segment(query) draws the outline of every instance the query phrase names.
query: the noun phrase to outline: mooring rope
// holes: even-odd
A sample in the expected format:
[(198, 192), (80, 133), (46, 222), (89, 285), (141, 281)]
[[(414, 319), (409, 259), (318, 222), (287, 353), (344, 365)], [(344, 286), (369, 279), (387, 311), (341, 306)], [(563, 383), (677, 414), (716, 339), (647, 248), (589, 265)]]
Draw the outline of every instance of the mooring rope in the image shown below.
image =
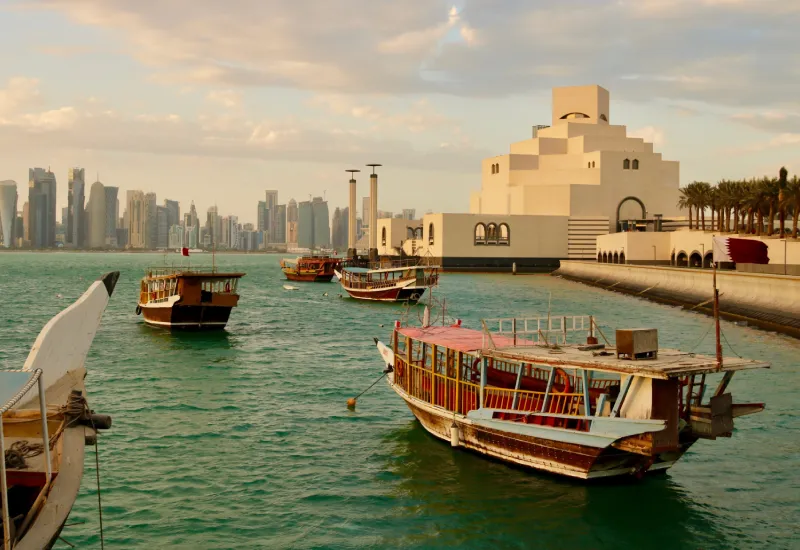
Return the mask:
[(101, 488), (99, 458), (99, 451), (98, 446), (99, 434), (97, 429), (95, 426), (93, 421), (90, 415), (90, 420), (92, 424), (92, 427), (95, 433), (95, 439), (94, 443), (95, 451), (96, 473), (97, 494), (100, 532), (100, 536), (101, 550), (104, 550), (104, 531), (102, 511)]

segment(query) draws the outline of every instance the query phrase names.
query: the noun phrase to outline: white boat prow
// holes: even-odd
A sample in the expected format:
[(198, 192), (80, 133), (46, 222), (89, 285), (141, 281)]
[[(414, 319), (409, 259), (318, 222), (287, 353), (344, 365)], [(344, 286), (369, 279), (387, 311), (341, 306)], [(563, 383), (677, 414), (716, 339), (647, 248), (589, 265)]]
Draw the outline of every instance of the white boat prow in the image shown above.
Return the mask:
[[(112, 294), (119, 277), (119, 272), (111, 272), (104, 275), (90, 286), (78, 300), (52, 318), (44, 327), (34, 343), (23, 367), (25, 371), (42, 370), (42, 380), (46, 390), (72, 371), (83, 369), (86, 358), (100, 323), (104, 311)], [(21, 400), (18, 405), (23, 406), (32, 398), (36, 397), (35, 390), (31, 390), (26, 398)]]
[(382, 342), (376, 339), (376, 345), (379, 352), (385, 363), (390, 366), (394, 368), (394, 354), (391, 348), (387, 346)]

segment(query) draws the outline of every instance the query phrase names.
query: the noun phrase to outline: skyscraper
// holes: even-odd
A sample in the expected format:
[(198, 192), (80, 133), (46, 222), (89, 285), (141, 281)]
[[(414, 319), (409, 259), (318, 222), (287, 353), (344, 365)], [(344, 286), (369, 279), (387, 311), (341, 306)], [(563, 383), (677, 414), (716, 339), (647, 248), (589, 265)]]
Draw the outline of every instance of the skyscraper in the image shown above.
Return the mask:
[(276, 222), (276, 211), (278, 203), (278, 190), (267, 190), (265, 193), (265, 197), (266, 207), (269, 213), (266, 229), (269, 232), (270, 242), (277, 242), (274, 238), (277, 233)]
[(370, 198), (369, 196), (363, 197), (362, 202), (362, 227), (365, 228), (369, 227), (370, 213)]
[(414, 220), (415, 218), (415, 209), (403, 209), (402, 214), (403, 219), (408, 220)]
[(287, 218), (287, 209), (286, 205), (276, 205), (274, 217), (274, 237), (272, 238), (272, 242), (282, 244), (287, 242), (286, 238)]
[(85, 206), (85, 169), (81, 168), (70, 168), (68, 172), (68, 207), (67, 224), (65, 238), (65, 242), (76, 248), (81, 248), (84, 246), (83, 237), (85, 231), (84, 226), (85, 222), (84, 218), (85, 214), (84, 210)]
[(167, 248), (169, 244), (169, 228), (168, 221), (169, 217), (168, 208), (164, 206), (156, 206), (156, 248), (163, 249)]
[(189, 218), (189, 223), (186, 228), (188, 233), (193, 232), (195, 235), (188, 234), (186, 242), (194, 244), (188, 244), (189, 247), (196, 248), (200, 243), (200, 226), (196, 209), (193, 200), (190, 205)]
[(330, 219), (327, 200), (326, 202), (320, 197), (314, 197), (312, 201), (314, 224), (314, 245), (317, 247), (329, 247), (331, 242), (330, 225)]
[(146, 241), (145, 240), (146, 230), (145, 199), (144, 192), (137, 190), (127, 192), (128, 243), (131, 248), (140, 249), (145, 248)]
[(164, 199), (164, 206), (167, 210), (167, 223), (170, 228), (174, 225), (179, 225), (181, 221), (179, 201)]
[(294, 247), (298, 245), (298, 223), (299, 215), (297, 202), (292, 198), (287, 205), (286, 224), (286, 238), (287, 246)]
[(266, 201), (259, 201), (257, 209), (257, 218), (256, 231), (261, 232), (268, 231), (269, 219), (269, 212)]
[(119, 206), (118, 199), (118, 187), (110, 186), (105, 186), (106, 218), (105, 243), (106, 247), (117, 248), (117, 226), (119, 214), (118, 210)]
[(11, 180), (0, 181), (0, 246), (10, 248), (15, 246), (16, 237), (16, 223), (18, 195), (16, 182)]
[(56, 177), (51, 171), (36, 167), (29, 170), (29, 229), (31, 245), (34, 248), (49, 248), (55, 246), (56, 204)]
[(209, 238), (208, 244), (213, 246), (213, 245), (217, 244), (220, 237), (220, 232), (221, 226), (218, 214), (218, 210), (216, 206), (208, 207), (207, 213), (206, 226), (205, 224), (206, 233)]
[(97, 181), (91, 185), (90, 196), (87, 210), (88, 226), (88, 247), (94, 249), (100, 249), (105, 247), (106, 243), (106, 237), (107, 217), (105, 188), (101, 182)]
[(337, 250), (341, 250), (347, 247), (347, 213), (348, 209), (341, 210), (338, 206), (334, 211), (332, 218), (331, 227), (332, 247)]
[(150, 249), (155, 249), (158, 245), (158, 208), (156, 194), (151, 192), (144, 195), (145, 235), (145, 248)]

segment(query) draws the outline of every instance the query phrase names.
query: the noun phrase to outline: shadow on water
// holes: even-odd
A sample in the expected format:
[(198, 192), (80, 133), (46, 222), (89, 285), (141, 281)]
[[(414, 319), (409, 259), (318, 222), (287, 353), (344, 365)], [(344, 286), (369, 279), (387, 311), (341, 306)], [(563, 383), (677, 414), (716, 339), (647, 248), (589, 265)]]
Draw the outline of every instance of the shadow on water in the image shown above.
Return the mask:
[(146, 339), (148, 344), (155, 344), (170, 347), (185, 347), (189, 348), (204, 347), (219, 349), (226, 349), (234, 347), (236, 339), (226, 330), (171, 330), (166, 328), (154, 327), (142, 322), (138, 324), (138, 331), (141, 336)]
[[(398, 501), (394, 520), (399, 525), (415, 524), (416, 528), (390, 531), (385, 535), (382, 547), (446, 547), (483, 548), (487, 547), (522, 548), (670, 548), (727, 547), (725, 536), (717, 530), (712, 517), (689, 499), (680, 484), (666, 475), (655, 475), (638, 482), (623, 480), (617, 483), (589, 483), (508, 466), (464, 450), (457, 450), (429, 435), (418, 422), (414, 421), (384, 438), (391, 452), (387, 457), (387, 469), (398, 481), (393, 495)], [(659, 540), (653, 540), (652, 534), (657, 532)]]

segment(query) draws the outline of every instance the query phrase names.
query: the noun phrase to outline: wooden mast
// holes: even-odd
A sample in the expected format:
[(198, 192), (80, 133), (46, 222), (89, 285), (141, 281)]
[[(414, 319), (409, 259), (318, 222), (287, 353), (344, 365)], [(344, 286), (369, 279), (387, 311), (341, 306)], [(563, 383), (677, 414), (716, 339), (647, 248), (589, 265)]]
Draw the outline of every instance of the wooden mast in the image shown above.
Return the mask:
[[(723, 358), (721, 342), (721, 334), (719, 312), (719, 292), (717, 288), (717, 282), (716, 278), (717, 268), (717, 264), (712, 255), (713, 276), (713, 310), (715, 326), (716, 346), (716, 351), (717, 371), (721, 370), (723, 363)], [(712, 235), (712, 254), (714, 250), (713, 239)]]

